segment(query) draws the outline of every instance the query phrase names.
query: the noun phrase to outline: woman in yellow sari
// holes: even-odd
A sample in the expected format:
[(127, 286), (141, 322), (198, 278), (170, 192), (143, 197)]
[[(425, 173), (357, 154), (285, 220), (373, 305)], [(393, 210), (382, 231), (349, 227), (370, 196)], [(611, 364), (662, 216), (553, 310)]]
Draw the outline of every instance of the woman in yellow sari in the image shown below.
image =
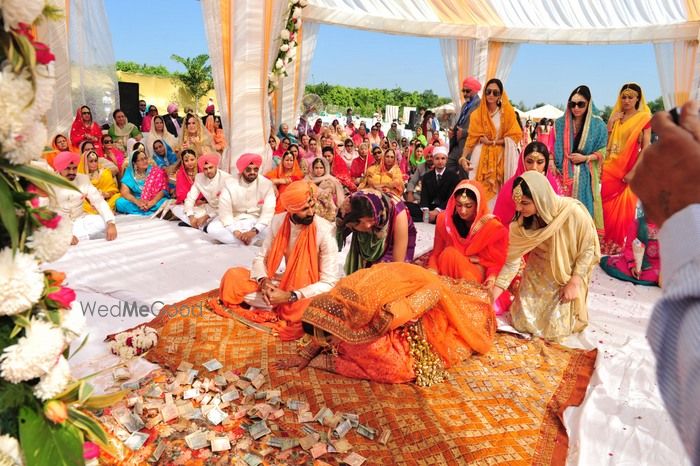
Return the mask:
[(403, 175), (396, 160), (395, 150), (389, 149), (384, 151), (378, 164), (373, 165), (367, 168), (365, 179), (359, 187), (360, 189), (367, 188), (372, 188), (384, 192), (390, 192), (400, 197), (403, 195), (404, 187)]
[[(77, 170), (81, 173), (88, 175), (93, 185), (100, 193), (107, 202), (111, 209), (115, 211), (116, 202), (121, 196), (115, 180), (109, 168), (99, 168), (99, 157), (95, 151), (89, 150), (82, 154)], [(88, 201), (83, 201), (83, 208), (87, 213), (94, 214), (98, 213)]]
[(487, 293), (478, 284), (441, 277), (420, 266), (407, 263), (382, 263), (367, 269), (362, 269), (341, 279), (332, 290), (312, 299), (302, 316), (304, 330), (314, 337), (306, 339), (307, 344), (300, 349), (299, 356), (277, 363), (279, 368), (311, 366), (349, 377), (370, 380), (383, 383), (404, 383), (414, 381), (418, 385), (427, 386), (444, 381), (444, 369), (477, 353), (485, 353), (491, 348), (495, 333), (495, 316), (489, 302)]
[(469, 131), (460, 162), (461, 167), (467, 172), (471, 169), (477, 170), (475, 179), (483, 185), (488, 200), (492, 199), (499, 191), (505, 180), (515, 175), (520, 157), (517, 145), (522, 137), (522, 131), (518, 123), (515, 111), (511, 105), (500, 80), (493, 78), (487, 82), (483, 94), (481, 104), (470, 116)]
[(520, 287), (510, 309), (513, 326), (518, 330), (551, 340), (559, 340), (573, 333), (582, 331), (588, 323), (587, 306), (588, 288), (593, 269), (600, 260), (600, 248), (595, 224), (586, 207), (578, 200), (556, 195), (550, 183), (544, 175), (535, 171), (527, 171), (514, 181), (512, 194), (516, 209), (516, 218), (510, 226), (508, 256), (492, 291), (492, 298), (494, 302), (508, 287), (520, 269), (522, 257), (528, 254)]
[(608, 123), (609, 134), (606, 158), (602, 169), (601, 182), (601, 194), (605, 232), (602, 247), (604, 254), (618, 254), (625, 242), (625, 235), (630, 226), (635, 220), (637, 198), (628, 185), (629, 174), (636, 164), (640, 151), (650, 144), (651, 132), (650, 126), (651, 112), (646, 103), (640, 86), (634, 83), (627, 83), (622, 87)]

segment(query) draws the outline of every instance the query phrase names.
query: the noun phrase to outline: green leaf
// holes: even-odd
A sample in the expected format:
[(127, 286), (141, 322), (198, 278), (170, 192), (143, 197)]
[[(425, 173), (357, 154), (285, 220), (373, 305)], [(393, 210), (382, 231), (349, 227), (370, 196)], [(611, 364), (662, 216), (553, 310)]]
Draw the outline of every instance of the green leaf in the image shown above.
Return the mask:
[(81, 404), (85, 402), (90, 396), (93, 392), (94, 391), (94, 387), (90, 384), (86, 383), (84, 383), (80, 386), (79, 390), (78, 401)]
[(74, 190), (78, 191), (77, 187), (66, 179), (62, 177), (44, 170), (27, 165), (13, 165), (5, 160), (0, 160), (0, 168), (17, 176), (27, 179), (43, 189), (52, 185)]
[(114, 449), (111, 445), (107, 436), (98, 421), (88, 414), (70, 406), (68, 409), (68, 422), (86, 433), (90, 441), (94, 442), (102, 449), (113, 455), (114, 453)]
[(87, 401), (83, 403), (83, 407), (90, 409), (103, 409), (113, 405), (122, 399), (126, 396), (127, 392), (126, 390), (122, 390), (108, 394), (91, 396)]
[(10, 237), (12, 249), (15, 251), (18, 246), (19, 242), (19, 233), (18, 222), (13, 201), (12, 192), (4, 177), (0, 177), (0, 219), (5, 227)]
[(20, 441), (27, 466), (71, 466), (84, 464), (83, 453), (83, 440), (80, 431), (74, 426), (66, 422), (60, 425), (53, 425), (44, 417), (42, 413), (25, 406), (20, 409), (19, 422)]
[(67, 359), (69, 360), (77, 354), (86, 344), (88, 340), (89, 336), (90, 335), (86, 335), (80, 344), (75, 351), (66, 358)]

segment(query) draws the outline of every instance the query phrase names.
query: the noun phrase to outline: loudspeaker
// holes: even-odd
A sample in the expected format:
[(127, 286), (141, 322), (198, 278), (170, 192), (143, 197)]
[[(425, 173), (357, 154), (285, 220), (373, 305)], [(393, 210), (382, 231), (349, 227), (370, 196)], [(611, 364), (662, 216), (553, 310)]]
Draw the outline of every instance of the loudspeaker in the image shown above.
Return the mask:
[(405, 127), (407, 129), (414, 131), (417, 123), (417, 118), (418, 118), (416, 110), (411, 110), (409, 116), (409, 120)]
[[(123, 82), (119, 81), (118, 84), (120, 100), (120, 109), (126, 114), (128, 121), (140, 127), (141, 121), (138, 104), (139, 100), (139, 83)], [(109, 117), (111, 122), (111, 114)]]

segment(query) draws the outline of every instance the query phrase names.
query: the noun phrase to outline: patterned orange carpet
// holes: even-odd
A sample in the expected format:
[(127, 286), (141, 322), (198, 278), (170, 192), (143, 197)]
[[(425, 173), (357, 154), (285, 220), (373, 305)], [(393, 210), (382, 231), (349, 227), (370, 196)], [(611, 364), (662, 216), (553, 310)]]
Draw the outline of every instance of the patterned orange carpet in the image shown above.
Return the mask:
[[(158, 329), (160, 336), (158, 346), (147, 354), (149, 360), (174, 370), (183, 359), (198, 366), (213, 357), (221, 361), (226, 369), (239, 370), (251, 366), (260, 367), (269, 374), (270, 385), (281, 390), (284, 398), (294, 398), (309, 401), (312, 413), (326, 405), (334, 411), (355, 412), (371, 427), (391, 430), (391, 438), (386, 446), (359, 437), (353, 441), (354, 451), (368, 458), (368, 464), (428, 465), (443, 464), (483, 464), (536, 465), (565, 464), (568, 445), (567, 434), (561, 421), (564, 408), (581, 404), (594, 367), (597, 352), (570, 349), (538, 339), (530, 341), (499, 332), (492, 351), (485, 355), (474, 357), (452, 368), (447, 382), (428, 388), (421, 388), (412, 384), (390, 385), (350, 379), (314, 369), (306, 369), (300, 372), (275, 370), (273, 363), (296, 352), (295, 343), (283, 343), (270, 335), (247, 327), (236, 321), (206, 311), (202, 318), (174, 317), (159, 317), (148, 325)], [(218, 290), (189, 298), (174, 306), (195, 305), (216, 294)]]

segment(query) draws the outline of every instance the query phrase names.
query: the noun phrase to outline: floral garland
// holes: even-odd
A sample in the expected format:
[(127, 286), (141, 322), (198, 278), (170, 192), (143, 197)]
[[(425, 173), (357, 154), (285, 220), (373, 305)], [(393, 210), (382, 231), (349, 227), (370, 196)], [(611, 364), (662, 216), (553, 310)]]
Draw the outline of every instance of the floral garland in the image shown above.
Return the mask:
[(297, 33), (301, 24), (302, 9), (307, 6), (308, 0), (289, 0), (287, 18), (285, 22), (285, 26), (280, 33), (279, 37), (280, 41), (279, 49), (272, 70), (268, 75), (268, 95), (273, 93), (277, 89), (280, 79), (288, 76), (287, 67), (293, 60), (296, 56), (296, 51), (298, 44), (297, 37)]
[(47, 130), (42, 120), (53, 102), (54, 72), (51, 63), (55, 58), (48, 46), (35, 40), (33, 29), (40, 21), (59, 19), (58, 0), (0, 0), (0, 142), (0, 394), (0, 465), (21, 465), (83, 464), (83, 441), (88, 438), (107, 452), (114, 451), (104, 431), (88, 410), (106, 407), (118, 400), (123, 394), (92, 396), (92, 388), (84, 379), (74, 380), (68, 363), (70, 343), (83, 332), (85, 319), (78, 306), (72, 306), (76, 292), (64, 285), (65, 274), (52, 270), (42, 270), (41, 263), (55, 261), (65, 254), (73, 237), (71, 220), (50, 209), (46, 194), (54, 186), (75, 189), (73, 184), (45, 169), (40, 157), (47, 137)]
[(142, 326), (129, 331), (122, 332), (116, 335), (113, 340), (109, 342), (109, 347), (112, 353), (125, 361), (141, 355), (156, 345), (158, 340), (158, 335), (155, 329), (147, 326)]

